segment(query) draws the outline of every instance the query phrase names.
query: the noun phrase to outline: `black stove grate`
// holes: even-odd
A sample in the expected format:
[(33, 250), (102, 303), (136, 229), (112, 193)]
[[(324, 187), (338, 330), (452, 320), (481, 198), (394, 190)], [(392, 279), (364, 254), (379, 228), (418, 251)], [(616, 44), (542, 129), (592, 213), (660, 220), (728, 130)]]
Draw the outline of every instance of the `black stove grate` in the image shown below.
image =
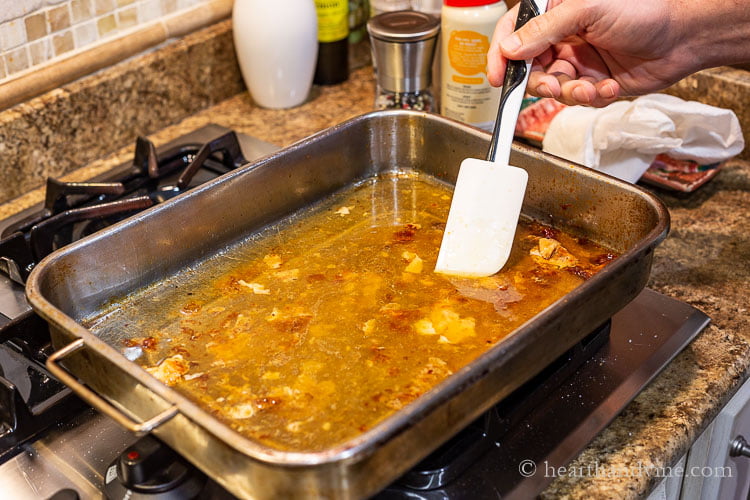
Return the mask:
[(0, 270), (15, 281), (23, 283), (37, 262), (53, 251), (149, 207), (167, 200), (246, 163), (236, 133), (228, 132), (204, 144), (189, 144), (170, 149), (159, 154), (151, 141), (142, 137), (137, 138), (132, 166), (101, 182), (70, 183), (48, 178), (44, 206), (39, 210), (6, 227), (0, 235), (0, 257), (3, 263)]
[(21, 318), (18, 318), (2, 329), (3, 341), (0, 345), (0, 465), (23, 450), (22, 444), (31, 440), (55, 423), (63, 422), (83, 410), (87, 406), (72, 394), (71, 390), (49, 375), (44, 365), (44, 361), (50, 353), (50, 346), (46, 323), (36, 315), (30, 313)]
[[(53, 251), (230, 171), (246, 163), (237, 135), (230, 131), (204, 143), (188, 143), (158, 151), (152, 142), (142, 137), (137, 138), (132, 164), (123, 166), (93, 182), (71, 183), (48, 178), (43, 206), (31, 210), (6, 225), (0, 234), (0, 274), (10, 279), (0, 282), (1, 286), (20, 288), (37, 262)], [(7, 317), (0, 309), (0, 464), (8, 460), (22, 449), (21, 445), (53, 426), (80, 412), (86, 406), (71, 391), (48, 374), (44, 364), (52, 350), (47, 323), (29, 310), (15, 317)]]

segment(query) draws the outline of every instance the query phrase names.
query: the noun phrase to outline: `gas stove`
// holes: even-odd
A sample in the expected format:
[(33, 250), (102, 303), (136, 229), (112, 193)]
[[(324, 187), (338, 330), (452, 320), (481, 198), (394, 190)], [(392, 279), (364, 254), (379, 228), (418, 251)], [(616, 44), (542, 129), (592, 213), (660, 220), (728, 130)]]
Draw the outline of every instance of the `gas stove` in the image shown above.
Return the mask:
[(44, 364), (52, 350), (46, 324), (32, 312), (24, 293), (24, 281), (37, 262), (56, 249), (123, 219), (139, 211), (162, 202), (248, 162), (276, 151), (277, 147), (254, 138), (238, 134), (212, 124), (158, 149), (146, 138), (138, 137), (133, 160), (85, 183), (68, 183), (48, 178), (43, 204), (28, 209), (0, 222), (0, 461), (6, 460), (19, 452), (19, 445), (35, 438), (56, 422), (80, 411), (84, 406), (62, 385), (48, 374)]
[[(0, 483), (13, 498), (85, 498), (105, 496), (109, 498), (233, 498), (226, 491), (152, 436), (138, 439), (80, 401), (66, 387), (49, 375), (43, 363), (51, 352), (46, 323), (32, 312), (25, 300), (23, 282), (35, 264), (47, 254), (71, 242), (278, 149), (274, 146), (211, 124), (159, 148), (143, 137), (137, 140), (133, 161), (83, 184), (48, 181), (45, 203), (0, 222)], [(570, 461), (709, 323), (706, 315), (686, 304), (646, 289), (632, 302), (534, 378), (418, 464), (377, 496), (381, 498), (480, 498), (496, 496), (525, 498), (537, 494), (553, 479), (528, 467), (561, 467)]]

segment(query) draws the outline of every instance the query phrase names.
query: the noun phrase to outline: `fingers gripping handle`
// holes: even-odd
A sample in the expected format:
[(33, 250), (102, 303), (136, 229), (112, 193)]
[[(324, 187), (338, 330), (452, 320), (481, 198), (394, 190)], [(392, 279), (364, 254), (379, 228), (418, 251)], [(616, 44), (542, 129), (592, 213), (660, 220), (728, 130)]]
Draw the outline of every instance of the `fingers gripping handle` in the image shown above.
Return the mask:
[[(526, 61), (510, 60), (507, 65), (500, 101), (487, 160), (493, 162), (508, 164), (514, 132), (530, 71), (531, 60)], [(526, 24), (530, 19), (546, 11), (547, 0), (520, 0), (519, 11), (515, 27), (516, 31)]]

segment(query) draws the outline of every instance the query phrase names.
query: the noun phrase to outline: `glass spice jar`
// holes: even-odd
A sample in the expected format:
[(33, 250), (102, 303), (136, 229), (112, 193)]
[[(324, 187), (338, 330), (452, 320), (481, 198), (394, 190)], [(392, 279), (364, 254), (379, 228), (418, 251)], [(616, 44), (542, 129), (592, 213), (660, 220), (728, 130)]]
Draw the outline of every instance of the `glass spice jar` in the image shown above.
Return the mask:
[(374, 105), (375, 109), (410, 109), (424, 111), (433, 111), (434, 98), (431, 90), (432, 76), (432, 67), (438, 34), (440, 29), (440, 21), (432, 15), (416, 11), (390, 11), (378, 15), (368, 20), (367, 27), (371, 42), (373, 61), (376, 73), (377, 87)]

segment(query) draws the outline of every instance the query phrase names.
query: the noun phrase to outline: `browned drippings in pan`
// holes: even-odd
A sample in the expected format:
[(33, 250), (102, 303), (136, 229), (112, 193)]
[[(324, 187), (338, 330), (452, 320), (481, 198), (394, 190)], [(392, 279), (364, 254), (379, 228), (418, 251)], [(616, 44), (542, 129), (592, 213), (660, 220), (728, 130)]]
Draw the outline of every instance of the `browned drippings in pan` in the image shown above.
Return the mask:
[(135, 292), (82, 322), (96, 335), (114, 345), (158, 379), (176, 389), (249, 438), (284, 451), (322, 451), (353, 438), (410, 403), (479, 356), (533, 316), (575, 288), (615, 258), (614, 253), (588, 240), (527, 220), (521, 222), (512, 259), (503, 271), (487, 278), (456, 278), (433, 272), (450, 198), (450, 188), (419, 175), (384, 175), (340, 193), (292, 221), (275, 226), (191, 270)]
[[(335, 194), (385, 176), (414, 176), (452, 185), (461, 159), (486, 151), (490, 135), (436, 115), (403, 110), (369, 113), (315, 135), (253, 165), (242, 168), (56, 252), (39, 264), (29, 277), (26, 291), (33, 309), (50, 323), (55, 352), (48, 363), (78, 394), (128, 428), (155, 434), (237, 496), (259, 498), (362, 498), (378, 491), (546, 366), (635, 297), (648, 281), (654, 247), (666, 236), (670, 218), (658, 199), (634, 186), (516, 144), (510, 162), (530, 173), (522, 216), (611, 248), (619, 256), (593, 275), (521, 323), (505, 338), (486, 337), (492, 342), (483, 353), (443, 359), (452, 373), (426, 392), (387, 415), (364, 422), (365, 430), (349, 438), (343, 432), (327, 443), (306, 443), (289, 452), (283, 442), (248, 437), (187, 393), (156, 378), (122, 353), (128, 338), (146, 339), (161, 329), (177, 328), (173, 318), (149, 315), (150, 328), (100, 337), (83, 323), (89, 318), (100, 317), (94, 328), (103, 332), (111, 315), (104, 314), (116, 301), (148, 288), (197, 273), (209, 287), (233, 286), (226, 267), (211, 280), (203, 264), (227, 255), (242, 242), (252, 241), (290, 216), (321, 206)], [(279, 254), (283, 271), (299, 270), (298, 281), (321, 274), (331, 283), (341, 273), (340, 287), (346, 287), (346, 269), (315, 270), (286, 261), (282, 246), (257, 253), (257, 270), (235, 278), (240, 291), (266, 301), (257, 322), (264, 321), (271, 301), (262, 290), (283, 290), (281, 284), (261, 281), (269, 272), (262, 258)], [(362, 283), (351, 292), (357, 303), (369, 304), (365, 315), (348, 323), (362, 343), (369, 318), (384, 323), (396, 309), (378, 287), (366, 301)], [(430, 252), (408, 249), (389, 252), (382, 265), (389, 268), (412, 265), (416, 253), (429, 269)], [(237, 377), (251, 377), (247, 384), (277, 376), (267, 360), (264, 366), (241, 366), (235, 372)], [(224, 306), (206, 298), (186, 303), (184, 295), (170, 305), (173, 314)], [(407, 322), (414, 333), (417, 322), (426, 318), (437, 332), (431, 309), (437, 301), (432, 299)], [(295, 342), (294, 332), (307, 322), (304, 317), (289, 320), (290, 334), (268, 329), (262, 336), (286, 335), (286, 342)], [(327, 363), (319, 369), (337, 377), (361, 376), (359, 371), (342, 363), (334, 369)], [(415, 221), (404, 214), (379, 236), (388, 239)], [(255, 407), (273, 405), (265, 384), (252, 388)], [(488, 312), (503, 316), (487, 301), (482, 312), (454, 311), (462, 318), (473, 316), (477, 325)], [(382, 345), (373, 350), (351, 345), (364, 362), (374, 361)], [(319, 373), (317, 366), (297, 366), (296, 378), (284, 381), (292, 388), (301, 375)], [(370, 265), (349, 270), (376, 280), (374, 253)], [(177, 353), (157, 343), (158, 352), (148, 365)], [(486, 296), (453, 285), (468, 301)], [(341, 219), (335, 210), (360, 204), (343, 202), (328, 207)], [(556, 243), (536, 244), (540, 254), (546, 254)], [(335, 354), (348, 344), (344, 340), (332, 342)], [(429, 235), (430, 220), (416, 223)], [(575, 255), (574, 245), (559, 238), (562, 245)], [(239, 314), (225, 326), (240, 327)], [(193, 365), (181, 378), (204, 369)], [(436, 350), (440, 335), (429, 337)], [(328, 420), (316, 422), (322, 430)], [(340, 250), (336, 244), (327, 253)]]

